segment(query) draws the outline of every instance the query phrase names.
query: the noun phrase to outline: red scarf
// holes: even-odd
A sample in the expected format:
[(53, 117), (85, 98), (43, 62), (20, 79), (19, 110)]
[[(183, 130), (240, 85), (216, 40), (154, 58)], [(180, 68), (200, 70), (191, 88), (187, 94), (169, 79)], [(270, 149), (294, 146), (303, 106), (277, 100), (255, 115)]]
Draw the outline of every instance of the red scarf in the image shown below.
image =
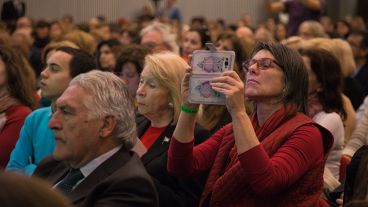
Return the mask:
[(260, 142), (281, 125), (286, 121), (292, 117), (290, 116), (296, 115), (294, 114), (289, 114), (285, 112), (291, 111), (295, 111), (296, 106), (293, 104), (289, 104), (282, 107), (275, 112), (266, 120), (262, 126), (258, 126), (258, 120), (257, 115), (258, 114), (254, 113), (251, 119), (253, 127), (258, 138)]
[[(288, 115), (284, 112), (294, 110), (296, 105), (290, 104), (287, 105), (282, 107), (275, 112), (266, 120), (262, 126), (258, 125), (257, 113), (253, 113), (253, 115), (251, 118), (252, 124), (255, 131), (256, 135), (260, 142), (261, 142), (270, 134), (281, 125), (290, 118), (290, 115)], [(237, 155), (235, 144), (234, 146), (230, 152), (230, 161), (227, 166), (226, 170), (233, 165), (238, 161), (238, 153)]]

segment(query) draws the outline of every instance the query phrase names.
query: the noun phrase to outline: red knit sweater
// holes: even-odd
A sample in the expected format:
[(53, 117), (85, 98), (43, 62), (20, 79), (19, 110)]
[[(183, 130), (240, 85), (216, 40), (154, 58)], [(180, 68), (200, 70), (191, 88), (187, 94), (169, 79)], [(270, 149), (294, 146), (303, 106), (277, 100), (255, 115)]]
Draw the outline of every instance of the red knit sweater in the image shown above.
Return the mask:
[(16, 105), (9, 107), (5, 112), (7, 121), (0, 133), (0, 168), (5, 168), (9, 160), (10, 155), (19, 137), (19, 134), (22, 127), (24, 123), (25, 118), (32, 112), (31, 109), (25, 106), (21, 105)]
[(316, 206), (322, 190), (324, 162), (332, 141), (332, 136), (328, 131), (316, 124), (303, 114), (299, 114), (288, 121), (279, 124), (270, 134), (266, 134), (259, 145), (238, 156), (234, 147), (234, 141), (232, 125), (230, 124), (221, 129), (211, 138), (201, 145), (197, 146), (192, 154), (192, 143), (184, 144), (172, 139), (169, 151), (168, 169), (171, 174), (182, 175), (197, 174), (211, 169), (201, 200), (202, 207), (206, 199), (210, 199), (210, 206)]

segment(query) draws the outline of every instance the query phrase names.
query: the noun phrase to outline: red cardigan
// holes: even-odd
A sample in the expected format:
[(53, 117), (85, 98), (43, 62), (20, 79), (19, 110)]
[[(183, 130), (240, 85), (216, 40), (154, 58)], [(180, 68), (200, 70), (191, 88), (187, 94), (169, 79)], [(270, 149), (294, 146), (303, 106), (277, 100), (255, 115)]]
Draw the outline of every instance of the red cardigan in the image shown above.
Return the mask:
[(277, 126), (271, 133), (266, 135), (259, 145), (243, 153), (238, 156), (234, 147), (234, 141), (232, 125), (227, 125), (202, 144), (194, 148), (192, 143), (183, 144), (173, 138), (169, 149), (168, 172), (177, 175), (194, 175), (210, 171), (206, 186), (202, 195), (200, 207), (209, 202), (211, 206), (318, 206), (318, 199), (322, 191), (324, 163), (332, 142), (332, 135), (325, 129), (316, 124), (309, 118), (299, 112), (296, 116)]
[(8, 108), (5, 112), (7, 121), (0, 133), (0, 168), (5, 168), (9, 160), (10, 154), (15, 146), (16, 143), (19, 137), (19, 134), (24, 122), (26, 117), (32, 112), (31, 109), (25, 106), (21, 105), (16, 105)]

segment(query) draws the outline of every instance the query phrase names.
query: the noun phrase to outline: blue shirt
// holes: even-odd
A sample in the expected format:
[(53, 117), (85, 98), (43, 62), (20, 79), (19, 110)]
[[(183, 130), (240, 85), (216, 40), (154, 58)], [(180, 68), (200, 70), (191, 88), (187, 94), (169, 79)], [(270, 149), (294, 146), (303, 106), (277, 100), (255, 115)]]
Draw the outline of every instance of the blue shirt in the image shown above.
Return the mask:
[(12, 153), (8, 164), (6, 168), (7, 171), (16, 171), (31, 175), (41, 160), (52, 153), (54, 150), (55, 146), (54, 131), (48, 128), (48, 123), (51, 118), (52, 114), (51, 107), (46, 107), (44, 108), (38, 109), (33, 112), (27, 117), (23, 126), (20, 133), (20, 136)]

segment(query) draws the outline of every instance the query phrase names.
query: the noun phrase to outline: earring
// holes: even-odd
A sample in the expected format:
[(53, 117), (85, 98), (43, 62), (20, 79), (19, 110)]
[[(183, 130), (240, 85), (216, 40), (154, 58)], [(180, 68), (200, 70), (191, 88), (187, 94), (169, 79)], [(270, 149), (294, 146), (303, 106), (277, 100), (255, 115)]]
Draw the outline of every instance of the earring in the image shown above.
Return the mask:
[(168, 105), (170, 108), (173, 108), (173, 103), (169, 102)]

